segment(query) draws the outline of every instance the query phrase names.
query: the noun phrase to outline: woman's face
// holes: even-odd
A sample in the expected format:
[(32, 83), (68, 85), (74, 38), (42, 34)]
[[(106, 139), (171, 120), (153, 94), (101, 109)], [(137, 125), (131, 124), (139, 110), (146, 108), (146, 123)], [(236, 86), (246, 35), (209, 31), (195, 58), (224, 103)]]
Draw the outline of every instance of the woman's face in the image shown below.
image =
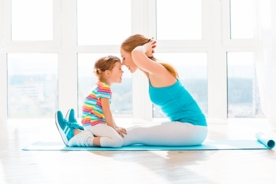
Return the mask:
[(134, 73), (137, 69), (138, 67), (137, 66), (133, 61), (131, 55), (132, 54), (127, 52), (121, 48), (120, 51), (122, 59), (122, 65), (125, 65), (131, 73)]

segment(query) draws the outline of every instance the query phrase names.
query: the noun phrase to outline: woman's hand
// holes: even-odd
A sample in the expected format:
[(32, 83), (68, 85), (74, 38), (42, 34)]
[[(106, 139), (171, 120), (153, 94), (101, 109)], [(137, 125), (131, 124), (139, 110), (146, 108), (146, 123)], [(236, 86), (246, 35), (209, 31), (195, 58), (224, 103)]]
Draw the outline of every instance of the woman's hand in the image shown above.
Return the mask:
[(117, 127), (115, 129), (119, 135), (121, 135), (123, 138), (125, 133), (126, 136), (127, 133), (125, 128)]
[(154, 50), (156, 47), (156, 41), (153, 37), (152, 39), (149, 39), (148, 43), (147, 43), (143, 45), (146, 56), (150, 58), (153, 57)]

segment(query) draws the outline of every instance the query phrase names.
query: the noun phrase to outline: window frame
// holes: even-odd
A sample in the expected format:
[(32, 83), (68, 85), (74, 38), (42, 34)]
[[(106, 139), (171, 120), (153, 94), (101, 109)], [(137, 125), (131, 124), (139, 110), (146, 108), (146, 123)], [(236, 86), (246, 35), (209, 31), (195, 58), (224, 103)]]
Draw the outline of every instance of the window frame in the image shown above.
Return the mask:
[(56, 47), (56, 48), (60, 47), (61, 33), (60, 35), (61, 25), (61, 15), (58, 10), (61, 10), (61, 1), (63, 0), (53, 0), (53, 40), (51, 41), (15, 41), (11, 40), (11, 31), (12, 33), (11, 26), (12, 28), (11, 21), (11, 0), (4, 0), (4, 23), (5, 27), (4, 32), (5, 30), (4, 43), (6, 48), (29, 48), (33, 47), (37, 49), (40, 48), (40, 49), (44, 49), (48, 47)]
[(231, 20), (230, 13), (230, 6), (231, 0), (222, 0), (222, 11), (223, 35), (223, 45), (226, 47), (242, 47), (240, 48), (246, 47), (250, 47), (254, 46), (255, 40), (254, 38), (250, 39), (231, 39), (230, 37), (231, 31), (230, 23), (231, 24), (230, 18)]
[[(2, 85), (0, 99), (0, 119), (7, 120), (7, 67), (6, 54), (19, 52), (22, 53), (35, 52), (52, 53), (58, 53), (58, 74), (59, 84), (58, 88), (59, 92), (59, 109), (65, 112), (70, 108), (78, 108), (77, 59), (77, 53), (96, 53), (119, 52), (119, 45), (108, 45), (80, 46), (77, 45), (76, 23), (77, 19), (77, 0), (70, 1), (66, 0), (54, 0), (53, 8), (54, 18), (53, 41), (10, 41), (10, 4), (11, 0), (0, 0), (0, 61), (0, 81)], [(229, 0), (202, 0), (202, 40), (185, 40), (181, 41), (171, 40), (158, 40), (156, 52), (167, 53), (200, 52), (207, 52), (208, 94), (208, 118), (212, 118), (227, 119), (227, 73), (226, 52), (255, 52), (254, 39), (248, 39), (230, 40)], [(131, 34), (140, 33), (149, 37), (156, 36), (156, 19), (156, 0), (131, 0)], [(152, 106), (148, 94), (148, 81), (142, 72), (139, 71), (134, 74), (132, 79), (133, 118), (148, 120), (152, 120)]]

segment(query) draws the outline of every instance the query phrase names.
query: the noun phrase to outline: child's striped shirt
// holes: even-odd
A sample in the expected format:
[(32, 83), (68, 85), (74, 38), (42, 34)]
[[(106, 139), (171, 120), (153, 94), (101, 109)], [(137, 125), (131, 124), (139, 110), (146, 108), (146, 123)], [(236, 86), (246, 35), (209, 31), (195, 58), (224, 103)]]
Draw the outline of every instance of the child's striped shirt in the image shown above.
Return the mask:
[(110, 87), (107, 83), (101, 82), (97, 82), (96, 86), (93, 89), (89, 95), (85, 98), (83, 107), (82, 108), (82, 122), (83, 126), (94, 126), (101, 123), (103, 124), (106, 123), (106, 120), (103, 113), (102, 106), (100, 99), (102, 98), (106, 98), (110, 99), (110, 104), (111, 102), (111, 97), (112, 93)]

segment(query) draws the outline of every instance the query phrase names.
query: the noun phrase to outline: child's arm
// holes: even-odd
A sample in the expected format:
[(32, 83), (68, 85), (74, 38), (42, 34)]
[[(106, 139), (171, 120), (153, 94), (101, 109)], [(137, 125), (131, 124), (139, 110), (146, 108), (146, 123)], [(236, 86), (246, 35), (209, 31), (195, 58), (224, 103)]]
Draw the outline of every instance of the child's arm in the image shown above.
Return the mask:
[(113, 117), (113, 122), (116, 128), (119, 129), (120, 129), (121, 132), (125, 134), (127, 134), (127, 132), (125, 128), (120, 127), (119, 128), (115, 122), (114, 118)]
[(114, 118), (112, 117), (113, 122), (116, 128), (118, 128), (117, 124), (115, 122)]
[(110, 102), (108, 98), (101, 98), (100, 101), (101, 99), (101, 103), (104, 116), (106, 120), (107, 124), (108, 125), (113, 128), (114, 128), (115, 130), (116, 126), (113, 120), (112, 114), (110, 108)]
[(117, 127), (113, 118), (110, 108), (110, 103), (108, 98), (102, 98), (100, 99), (101, 101), (102, 107), (104, 116), (108, 125), (109, 126), (113, 128), (117, 131), (117, 133), (123, 137), (125, 136), (122, 134), (126, 134), (126, 130), (123, 128)]

